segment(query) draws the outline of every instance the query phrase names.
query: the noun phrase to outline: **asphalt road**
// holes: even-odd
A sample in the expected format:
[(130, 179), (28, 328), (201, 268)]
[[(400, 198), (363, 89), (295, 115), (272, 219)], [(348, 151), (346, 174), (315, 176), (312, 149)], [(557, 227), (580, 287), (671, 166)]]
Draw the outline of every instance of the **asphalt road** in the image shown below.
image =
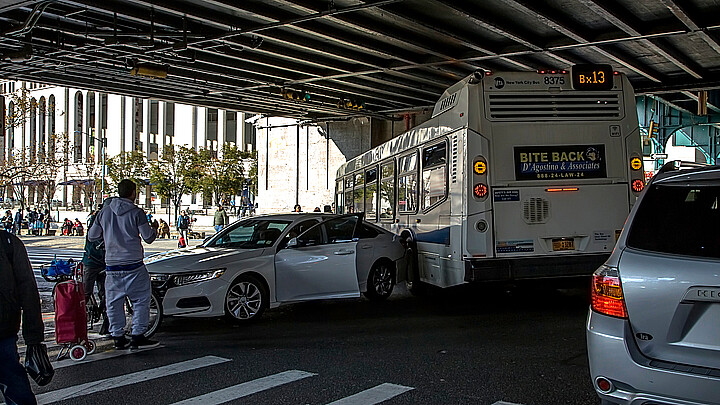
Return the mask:
[(50, 386), (35, 388), (41, 403), (80, 404), (169, 404), (193, 398), (201, 404), (223, 403), (284, 404), (370, 404), (383, 402), (389, 404), (574, 404), (598, 404), (589, 377), (585, 346), (584, 325), (587, 312), (587, 292), (581, 289), (559, 290), (529, 285), (507, 294), (502, 288), (459, 288), (443, 291), (422, 299), (411, 296), (399, 286), (388, 302), (376, 304), (364, 299), (324, 301), (286, 305), (268, 311), (258, 323), (236, 326), (219, 319), (166, 318), (157, 336), (164, 346), (143, 352), (110, 351), (89, 356), (87, 362), (61, 363)]

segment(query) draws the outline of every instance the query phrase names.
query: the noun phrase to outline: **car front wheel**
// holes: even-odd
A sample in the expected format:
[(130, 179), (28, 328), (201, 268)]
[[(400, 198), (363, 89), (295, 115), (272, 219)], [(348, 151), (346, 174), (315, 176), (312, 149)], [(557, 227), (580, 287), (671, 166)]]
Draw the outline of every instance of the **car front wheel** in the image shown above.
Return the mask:
[(375, 264), (369, 273), (366, 292), (364, 293), (367, 298), (373, 301), (379, 301), (387, 299), (392, 293), (395, 282), (392, 268), (390, 264), (386, 262), (380, 262)]
[(255, 277), (248, 275), (239, 277), (228, 289), (225, 300), (225, 309), (226, 317), (234, 322), (241, 323), (246, 323), (258, 319), (262, 314), (267, 306), (269, 295), (265, 286), (262, 282)]

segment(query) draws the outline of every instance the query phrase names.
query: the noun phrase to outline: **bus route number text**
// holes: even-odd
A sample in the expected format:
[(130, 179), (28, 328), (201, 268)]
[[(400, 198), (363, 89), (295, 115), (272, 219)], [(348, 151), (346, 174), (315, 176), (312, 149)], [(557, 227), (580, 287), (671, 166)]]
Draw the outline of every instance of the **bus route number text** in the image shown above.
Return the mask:
[(604, 71), (594, 71), (589, 74), (582, 74), (578, 75), (578, 80), (580, 84), (601, 84), (605, 83), (606, 79)]

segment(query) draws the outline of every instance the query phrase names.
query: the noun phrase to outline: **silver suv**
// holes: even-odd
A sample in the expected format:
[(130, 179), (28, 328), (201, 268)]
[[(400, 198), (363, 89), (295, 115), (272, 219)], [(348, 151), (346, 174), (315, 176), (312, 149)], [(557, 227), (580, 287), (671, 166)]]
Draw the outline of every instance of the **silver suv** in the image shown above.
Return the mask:
[(720, 167), (676, 162), (670, 162), (663, 167), (647, 186), (631, 213), (611, 257), (592, 276), (592, 303), (586, 330), (591, 379), (603, 404), (663, 405), (668, 404), (720, 404)]

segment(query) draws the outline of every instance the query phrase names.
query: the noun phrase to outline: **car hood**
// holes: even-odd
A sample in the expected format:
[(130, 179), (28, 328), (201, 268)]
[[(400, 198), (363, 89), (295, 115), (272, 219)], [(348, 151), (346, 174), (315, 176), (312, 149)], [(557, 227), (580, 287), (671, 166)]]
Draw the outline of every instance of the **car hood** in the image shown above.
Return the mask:
[(237, 249), (202, 247), (195, 247), (175, 250), (157, 254), (143, 259), (149, 273), (163, 273), (168, 274), (185, 272), (195, 270), (202, 270), (221, 267), (225, 267), (231, 263), (236, 263), (242, 260), (260, 256), (268, 249)]

